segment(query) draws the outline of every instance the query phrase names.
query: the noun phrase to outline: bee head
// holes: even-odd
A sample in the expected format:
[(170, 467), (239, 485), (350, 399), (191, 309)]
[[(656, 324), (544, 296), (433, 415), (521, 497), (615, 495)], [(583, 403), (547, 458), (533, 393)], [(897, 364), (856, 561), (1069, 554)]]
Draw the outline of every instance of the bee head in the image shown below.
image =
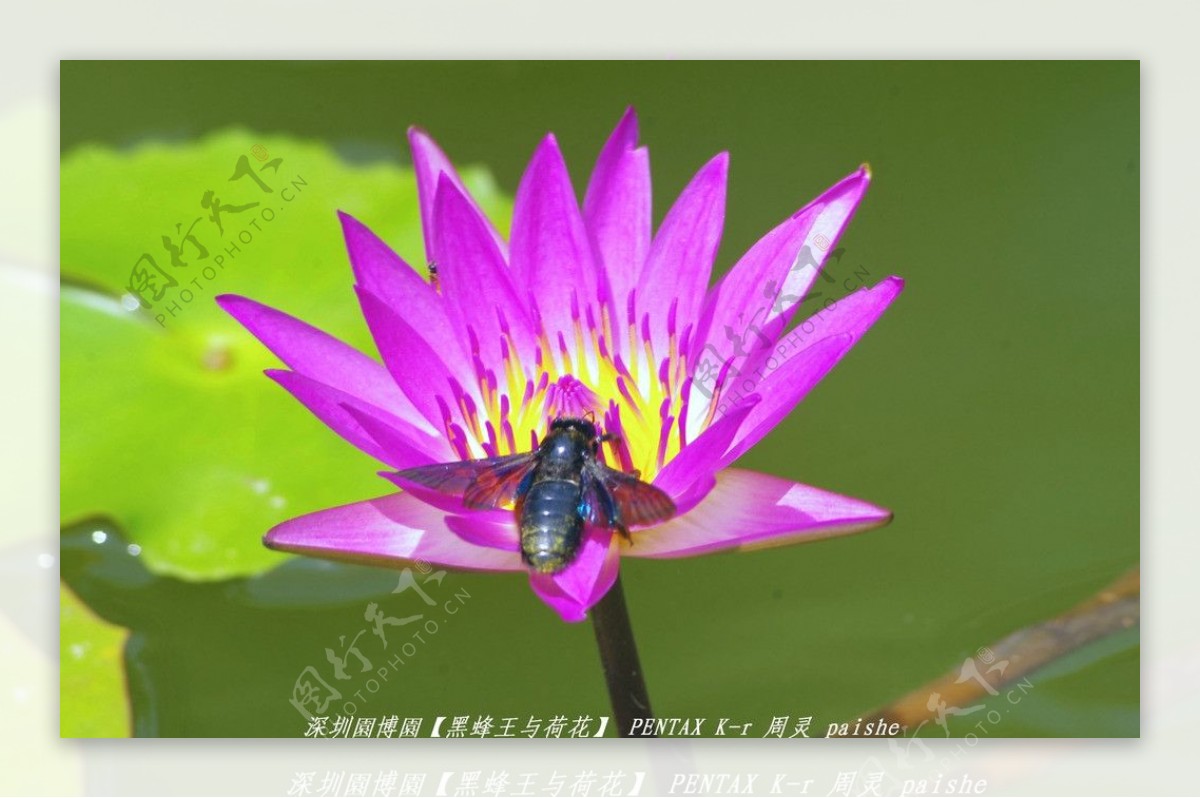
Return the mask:
[(551, 424), (550, 429), (552, 432), (557, 431), (574, 431), (590, 443), (594, 442), (598, 436), (595, 424), (590, 420), (583, 418), (561, 417), (554, 420)]

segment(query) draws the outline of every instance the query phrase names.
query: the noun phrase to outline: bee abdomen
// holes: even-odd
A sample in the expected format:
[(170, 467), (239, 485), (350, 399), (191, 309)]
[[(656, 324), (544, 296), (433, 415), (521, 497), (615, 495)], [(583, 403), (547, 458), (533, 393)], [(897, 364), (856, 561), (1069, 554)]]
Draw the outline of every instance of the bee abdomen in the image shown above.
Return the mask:
[(522, 558), (537, 572), (554, 573), (568, 566), (578, 552), (583, 524), (579, 513), (580, 487), (578, 483), (565, 480), (536, 481), (525, 498), (520, 523)]

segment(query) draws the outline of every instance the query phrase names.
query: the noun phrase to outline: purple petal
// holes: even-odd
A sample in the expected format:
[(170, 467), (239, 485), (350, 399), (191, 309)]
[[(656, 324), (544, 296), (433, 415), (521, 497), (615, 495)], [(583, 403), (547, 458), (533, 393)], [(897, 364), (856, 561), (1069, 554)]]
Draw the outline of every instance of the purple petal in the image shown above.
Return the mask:
[(437, 315), (440, 311), (440, 300), (433, 287), (369, 228), (349, 214), (339, 211), (338, 216), (342, 226), (345, 244), (356, 282), (397, 309), (415, 307), (424, 315)]
[(693, 362), (709, 343), (719, 352), (728, 351), (725, 329), (750, 330), (769, 339), (775, 339), (793, 315), (851, 218), (870, 182), (869, 172), (863, 167), (840, 181), (775, 228), (751, 247), (708, 296), (699, 333), (692, 341)]
[(555, 574), (530, 573), (530, 584), (535, 593), (567, 622), (579, 622), (585, 619), (587, 611), (603, 597), (615, 582), (619, 567), (619, 541), (615, 540), (611, 530), (589, 527), (577, 558), (564, 570)]
[(697, 438), (686, 445), (663, 469), (654, 479), (654, 483), (674, 499), (678, 516), (686, 513), (707, 495), (714, 485), (716, 472), (722, 467), (722, 457), (734, 439), (746, 417), (760, 401), (760, 396), (751, 396), (734, 409), (714, 422)]
[(339, 213), (348, 252), (357, 283), (397, 312), (429, 343), (437, 346), (440, 356), (456, 371), (470, 369), (470, 363), (446, 312), (442, 299), (430, 284), (418, 274), (368, 228), (348, 214)]
[(452, 420), (458, 417), (453, 385), (458, 385), (463, 393), (471, 396), (473, 401), (480, 402), (474, 391), (475, 383), (471, 380), (465, 386), (460, 384), (439, 353), (407, 320), (396, 313), (381, 300), (361, 287), (357, 289), (365, 318), (383, 358), (396, 383), (421, 414), (435, 427), (444, 429), (446, 420), (443, 408), (453, 409)]
[[(530, 303), (536, 304), (547, 339), (554, 345), (560, 333), (573, 345), (576, 339), (576, 323), (582, 330), (588, 307), (598, 302), (600, 277), (562, 154), (553, 135), (549, 134), (542, 140), (521, 180), (515, 197), (511, 238), (511, 268), (514, 282), (528, 293)], [(581, 363), (560, 364), (564, 370), (580, 370)], [(561, 357), (556, 346), (551, 346), (557, 363)]]
[[(614, 321), (624, 318), (629, 293), (637, 287), (649, 250), (652, 232), (651, 211), (651, 184), (648, 150), (637, 147), (637, 118), (633, 109), (629, 108), (601, 151), (589, 183), (584, 202), (584, 217), (593, 242), (606, 272), (611, 296), (610, 313)], [(615, 334), (622, 325), (614, 325)]]
[(407, 494), (395, 494), (372, 500), (324, 510), (287, 521), (271, 529), (263, 540), (269, 548), (312, 556), (394, 567), (421, 561), (452, 569), (492, 571), (523, 571), (524, 567), (518, 554), (470, 544), (448, 529), (444, 513)]
[[(279, 384), (335, 432), (361, 450), (382, 462), (399, 469), (414, 467), (454, 456), (442, 438), (431, 436), (385, 410), (344, 392), (295, 372), (280, 370), (266, 370), (266, 375)], [(370, 417), (394, 431), (396, 437), (384, 443), (377, 440), (362, 424), (362, 417)]]
[[(731, 463), (759, 440), (790, 412), (794, 407), (854, 345), (903, 290), (903, 281), (897, 277), (891, 277), (870, 288), (863, 288), (801, 323), (764, 354), (750, 361), (742, 371), (745, 376), (734, 379), (719, 401), (717, 412), (728, 412), (739, 400), (739, 395), (758, 394), (766, 398), (751, 413), (743, 424), (730, 450), (723, 459), (722, 466)], [(757, 375), (765, 372), (766, 376), (760, 379)]]
[(477, 511), (464, 515), (447, 515), (447, 526), (457, 535), (472, 544), (514, 552), (520, 552), (520, 541), (514, 513), (507, 510)]
[(409, 463), (408, 468), (435, 463), (437, 460), (431, 452), (436, 450), (439, 454), (449, 448), (440, 440), (437, 446), (426, 446), (419, 448), (413, 445), (411, 438), (411, 432), (400, 429), (387, 421), (381, 414), (377, 414), (349, 403), (343, 403), (343, 409), (391, 458), (385, 461), (390, 464), (397, 462)]
[[(717, 469), (729, 465), (761, 439), (794, 409), (851, 347), (855, 339), (848, 334), (825, 339), (794, 355), (785, 361), (754, 388), (757, 392), (754, 396), (763, 398), (744, 419), (726, 452), (715, 465)], [(740, 409), (744, 400), (734, 396), (718, 404), (717, 415), (735, 412), (728, 407)]]
[(887, 523), (892, 517), (889, 511), (862, 501), (775, 477), (738, 469), (728, 469), (718, 474), (716, 487), (693, 510), (662, 525), (635, 533), (633, 545), (626, 550), (627, 555), (654, 558), (669, 558), (699, 555), (726, 549), (748, 550), (816, 540), (868, 530)]
[[(728, 165), (728, 153), (720, 153), (701, 168), (671, 208), (654, 238), (637, 289), (638, 314), (649, 316), (652, 341), (657, 358), (664, 356), (668, 350), (668, 319), (677, 316), (677, 328), (682, 329), (699, 320), (723, 226)], [(677, 304), (677, 315), (671, 313), (672, 305)]]
[(598, 189), (603, 191), (601, 185), (607, 181), (606, 173), (610, 171), (625, 153), (637, 147), (638, 139), (638, 120), (636, 111), (631, 105), (625, 111), (600, 152), (587, 191), (589, 197)]
[(426, 132), (415, 126), (409, 128), (408, 134), (416, 176), (427, 256), (431, 262), (441, 262), (441, 256), (434, 231), (436, 226), (435, 201), (439, 183), (443, 175), (459, 190), (478, 217), (504, 259), (508, 259), (505, 241), (471, 197), (460, 177), (443, 151)]
[(897, 276), (891, 276), (872, 286), (864, 287), (839, 300), (833, 305), (816, 313), (796, 326), (791, 332), (780, 341), (781, 345), (802, 348), (832, 335), (851, 334), (857, 342), (903, 291), (905, 281)]
[(287, 314), (241, 296), (227, 294), (216, 297), (216, 302), (242, 325), (291, 369), (317, 382), (332, 386), (367, 403), (397, 415), (429, 433), (436, 429), (426, 422), (380, 364), (357, 350), (319, 330)]
[(521, 294), (516, 289), (503, 255), (463, 193), (453, 182), (444, 177), (439, 184), (434, 211), (436, 221), (435, 236), (439, 253), (438, 270), (447, 309), (460, 335), (467, 339), (468, 352), (474, 345), (470, 340), (473, 334), (485, 364), (501, 364), (503, 355), (501, 341), (507, 327), (528, 376), (532, 376), (535, 342), (534, 329)]

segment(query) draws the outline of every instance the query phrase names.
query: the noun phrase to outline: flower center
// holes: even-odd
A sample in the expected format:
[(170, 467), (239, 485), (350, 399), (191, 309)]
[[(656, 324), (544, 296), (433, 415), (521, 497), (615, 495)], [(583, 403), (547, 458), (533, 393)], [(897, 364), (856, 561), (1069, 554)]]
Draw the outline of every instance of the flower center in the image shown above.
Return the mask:
[(547, 415), (554, 417), (568, 417), (581, 418), (590, 413), (594, 415), (603, 412), (596, 393), (569, 373), (561, 377), (548, 387), (545, 400)]
[(454, 390), (453, 401), (441, 401), (446, 432), (461, 458), (489, 457), (531, 450), (555, 418), (594, 415), (599, 431), (614, 438), (602, 445), (602, 455), (609, 466), (639, 473), (648, 482), (681, 448), (711, 422), (716, 402), (703, 392), (691, 399), (704, 402), (704, 407), (693, 407), (689, 426), (689, 396), (693, 393), (687, 355), (691, 325), (677, 337), (674, 305), (668, 317), (667, 335), (655, 346), (647, 313), (637, 317), (631, 292), (626, 313), (626, 327), (616, 347), (613, 314), (606, 302), (598, 317), (589, 305), (582, 314), (573, 306), (573, 331), (568, 334), (539, 331), (532, 363), (523, 358), (505, 323), (500, 348), (503, 362), (495, 370), (482, 364), (478, 340), (472, 331), (470, 343), (476, 371), (476, 389)]

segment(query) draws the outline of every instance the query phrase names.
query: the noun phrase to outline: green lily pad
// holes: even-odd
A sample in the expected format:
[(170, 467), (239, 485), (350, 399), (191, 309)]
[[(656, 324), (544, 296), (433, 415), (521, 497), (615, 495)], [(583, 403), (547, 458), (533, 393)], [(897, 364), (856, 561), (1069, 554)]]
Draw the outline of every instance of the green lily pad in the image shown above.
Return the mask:
[(130, 707), (126, 698), (123, 648), (129, 632), (121, 627), (107, 623), (96, 615), (66, 586), (60, 587), (60, 695), (71, 699), (60, 701), (60, 736), (66, 738), (128, 737), (131, 729)]
[[(147, 144), (129, 152), (85, 146), (63, 158), (61, 182), (61, 510), (64, 523), (91, 514), (111, 515), (127, 532), (150, 570), (193, 579), (215, 579), (260, 572), (283, 557), (262, 547), (261, 535), (274, 524), (301, 514), (386, 493), (389, 487), (375, 475), (379, 464), (332, 433), (261, 372), (280, 363), (215, 304), (213, 297), (222, 293), (243, 294), (293, 314), (374, 355), (375, 351), (359, 313), (336, 212), (343, 209), (367, 224), (418, 268), (424, 268), (417, 196), (412, 170), (393, 164), (348, 165), (323, 145), (231, 130), (185, 146)], [(492, 219), (507, 220), (511, 209), (482, 171), (467, 171), (463, 177)], [(222, 232), (211, 219), (212, 205), (219, 205)], [(130, 280), (135, 266), (155, 281)], [(164, 238), (179, 249), (176, 266)]]

